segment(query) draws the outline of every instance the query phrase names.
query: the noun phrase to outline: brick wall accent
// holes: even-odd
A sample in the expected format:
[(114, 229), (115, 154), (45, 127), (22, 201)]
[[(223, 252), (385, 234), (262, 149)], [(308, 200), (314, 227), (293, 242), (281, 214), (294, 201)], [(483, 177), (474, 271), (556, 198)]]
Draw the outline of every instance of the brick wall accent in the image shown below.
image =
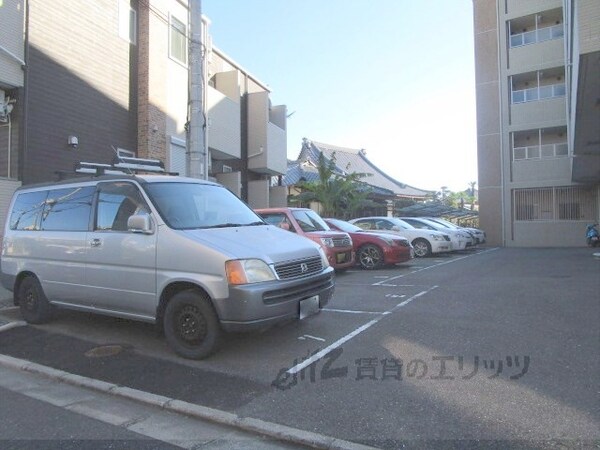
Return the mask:
[(147, 2), (141, 2), (139, 6), (138, 71), (138, 157), (159, 159), (163, 161), (167, 161), (166, 123), (167, 117), (165, 112), (166, 98), (166, 65), (164, 57), (167, 51), (167, 26), (162, 18), (156, 15), (149, 7)]

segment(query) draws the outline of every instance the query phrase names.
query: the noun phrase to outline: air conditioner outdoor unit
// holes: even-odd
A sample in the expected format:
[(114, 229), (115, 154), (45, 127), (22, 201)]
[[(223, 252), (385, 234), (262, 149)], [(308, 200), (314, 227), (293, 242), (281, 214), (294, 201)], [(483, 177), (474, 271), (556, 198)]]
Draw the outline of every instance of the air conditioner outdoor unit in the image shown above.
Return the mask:
[(6, 96), (4, 91), (0, 89), (0, 122), (4, 123), (8, 121), (8, 116), (11, 112), (13, 108), (10, 97)]

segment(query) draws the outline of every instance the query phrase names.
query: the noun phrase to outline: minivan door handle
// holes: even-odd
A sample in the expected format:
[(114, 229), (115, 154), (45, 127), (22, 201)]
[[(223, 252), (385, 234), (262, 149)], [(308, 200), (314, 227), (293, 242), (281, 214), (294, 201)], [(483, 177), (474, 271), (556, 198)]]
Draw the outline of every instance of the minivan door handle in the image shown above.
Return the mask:
[(95, 238), (96, 239), (92, 239), (90, 243), (91, 245), (91, 247), (98, 247), (102, 244), (101, 239)]

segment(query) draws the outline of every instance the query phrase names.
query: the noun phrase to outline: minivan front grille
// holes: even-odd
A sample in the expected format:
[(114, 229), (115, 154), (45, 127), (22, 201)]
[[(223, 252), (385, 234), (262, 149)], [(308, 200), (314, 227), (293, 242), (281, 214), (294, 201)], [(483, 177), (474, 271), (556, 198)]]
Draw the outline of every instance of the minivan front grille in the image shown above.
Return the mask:
[(283, 263), (275, 264), (275, 271), (280, 279), (288, 279), (306, 276), (321, 272), (323, 268), (321, 257), (314, 257), (312, 258), (302, 259)]
[(333, 238), (332, 240), (335, 248), (336, 247), (347, 247), (352, 245), (349, 237), (345, 237), (341, 238)]
[[(316, 295), (320, 295), (320, 303), (322, 308), (328, 301), (333, 293), (334, 285), (334, 279), (332, 274), (328, 274), (323, 276), (318, 276), (316, 280), (312, 279), (310, 283), (305, 283), (282, 289), (265, 292), (263, 295), (263, 302), (267, 305), (272, 305), (292, 301), (299, 300)], [(326, 292), (325, 296), (322, 294)]]

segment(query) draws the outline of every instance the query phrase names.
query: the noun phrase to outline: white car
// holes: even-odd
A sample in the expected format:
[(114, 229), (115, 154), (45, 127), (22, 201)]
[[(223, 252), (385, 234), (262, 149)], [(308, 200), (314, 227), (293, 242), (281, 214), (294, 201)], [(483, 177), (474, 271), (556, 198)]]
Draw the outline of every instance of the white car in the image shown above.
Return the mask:
[(468, 246), (466, 245), (474, 242), (472, 238), (468, 233), (454, 229), (452, 229), (446, 226), (430, 220), (420, 217), (401, 217), (401, 219), (419, 229), (433, 230), (448, 234), (450, 236), (454, 251), (463, 250)]
[(430, 230), (422, 230), (418, 229), (398, 218), (381, 216), (374, 216), (354, 219), (349, 222), (367, 231), (383, 232), (401, 235), (409, 240), (414, 248), (415, 256), (420, 257), (429, 256), (436, 253), (447, 252), (452, 251), (452, 242), (448, 234)]
[(467, 231), (468, 233), (472, 235), (475, 241), (474, 245), (481, 244), (486, 242), (486, 233), (482, 230), (477, 228), (467, 227), (462, 227), (455, 224), (447, 220), (437, 217), (436, 218), (430, 217), (426, 217), (426, 219), (437, 222), (450, 227), (450, 228), (454, 228)]

